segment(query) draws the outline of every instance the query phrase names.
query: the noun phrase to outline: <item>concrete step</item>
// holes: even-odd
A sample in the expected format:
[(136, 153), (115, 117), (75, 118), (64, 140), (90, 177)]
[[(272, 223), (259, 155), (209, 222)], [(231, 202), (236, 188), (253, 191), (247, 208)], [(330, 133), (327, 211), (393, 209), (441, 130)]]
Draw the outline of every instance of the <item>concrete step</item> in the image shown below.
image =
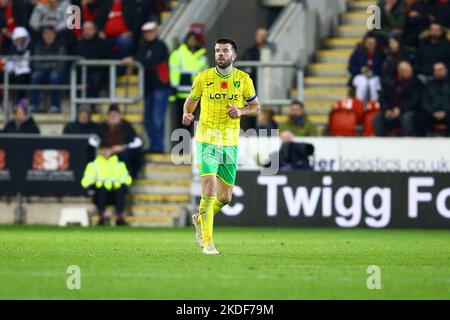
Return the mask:
[(367, 24), (367, 20), (370, 15), (364, 10), (357, 10), (359, 11), (349, 12), (341, 14), (341, 22), (344, 24), (361, 25), (365, 25)]
[(160, 164), (175, 164), (179, 165), (182, 164), (186, 164), (190, 165), (192, 162), (192, 158), (190, 154), (181, 155), (173, 154), (147, 154), (145, 157), (146, 161), (149, 162)]
[(344, 50), (321, 50), (316, 53), (316, 61), (322, 63), (347, 63), (352, 53), (352, 50), (348, 49)]
[(141, 179), (153, 179), (162, 180), (183, 179), (190, 180), (192, 177), (192, 170), (193, 169), (189, 168), (189, 171), (185, 172), (167, 171), (162, 171), (153, 169), (145, 168), (144, 170), (139, 173), (138, 178)]
[(132, 194), (165, 194), (163, 195), (172, 194), (189, 194), (192, 182), (190, 178), (183, 180), (172, 180), (150, 179), (140, 179), (134, 180), (130, 190)]
[(377, 1), (373, 0), (369, 0), (361, 1), (357, 0), (359, 1), (352, 1), (348, 4), (348, 8), (349, 12), (366, 12), (367, 8), (371, 5), (376, 5), (377, 3)]
[[(70, 115), (67, 113), (53, 114), (47, 113), (49, 114), (43, 113), (34, 113), (33, 116), (34, 120), (39, 124), (64, 124), (70, 121)], [(0, 120), (3, 124), (4, 120), (4, 113), (0, 113)]]
[(189, 186), (172, 186), (150, 185), (132, 185), (130, 188), (130, 193), (133, 194), (144, 194), (165, 195), (188, 194), (190, 193), (191, 187)]
[(349, 76), (349, 74), (347, 70), (347, 64), (345, 63), (316, 63), (312, 64), (309, 64), (307, 67), (308, 75), (315, 76), (322, 76), (339, 77), (337, 76), (345, 77)]
[(348, 81), (348, 77), (341, 77), (318, 76), (314, 77), (305, 77), (304, 81), (305, 85), (305, 88), (315, 88), (326, 87), (341, 88), (346, 87)]
[(342, 50), (349, 49), (353, 50), (357, 44), (361, 42), (362, 39), (359, 37), (353, 37), (349, 38), (329, 38), (324, 41), (324, 46), (329, 49), (336, 50), (334, 49)]
[(119, 97), (133, 97), (137, 96), (138, 92), (139, 92), (139, 88), (135, 87), (120, 87), (116, 88), (116, 96)]
[(186, 206), (185, 204), (174, 204), (176, 205), (168, 204), (146, 204), (142, 205), (132, 205), (129, 209), (133, 214), (135, 216), (177, 216), (185, 210)]
[(185, 186), (189, 187), (191, 185), (191, 181), (190, 179), (186, 179), (182, 180), (181, 179), (177, 180), (171, 180), (151, 179), (135, 179), (133, 183), (134, 186), (175, 186), (173, 187)]
[(135, 204), (156, 203), (190, 203), (190, 194), (132, 194), (127, 197)]
[(368, 31), (367, 26), (365, 25), (340, 25), (336, 27), (335, 26), (333, 34), (337, 37), (346, 38), (350, 38), (357, 37), (362, 38)]
[(308, 113), (314, 112), (317, 113), (329, 112), (331, 108), (335, 101), (329, 100), (305, 100), (305, 106)]
[[(143, 120), (143, 116), (142, 114), (134, 113), (128, 113), (123, 115), (123, 118), (133, 124), (133, 125), (138, 124), (142, 124)], [(92, 120), (95, 122), (101, 122), (105, 121), (106, 117), (106, 114), (96, 113), (92, 115)]]
[(304, 90), (305, 100), (306, 101), (310, 99), (311, 100), (323, 100), (327, 101), (332, 100), (338, 100), (346, 97), (348, 92), (347, 88), (329, 88), (325, 87), (323, 88), (308, 88)]

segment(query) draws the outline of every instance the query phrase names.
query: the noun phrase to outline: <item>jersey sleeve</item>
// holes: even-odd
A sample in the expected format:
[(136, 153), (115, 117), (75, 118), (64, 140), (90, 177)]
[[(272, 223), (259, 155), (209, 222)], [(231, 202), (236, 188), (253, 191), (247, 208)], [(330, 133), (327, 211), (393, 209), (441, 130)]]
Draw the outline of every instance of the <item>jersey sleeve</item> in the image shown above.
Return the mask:
[(201, 98), (202, 94), (202, 90), (201, 77), (202, 73), (197, 74), (197, 75), (194, 80), (190, 94), (190, 95), (194, 100), (198, 100)]
[(243, 96), (247, 103), (254, 101), (257, 97), (253, 82), (251, 78), (249, 77), (247, 77), (244, 88), (243, 92)]

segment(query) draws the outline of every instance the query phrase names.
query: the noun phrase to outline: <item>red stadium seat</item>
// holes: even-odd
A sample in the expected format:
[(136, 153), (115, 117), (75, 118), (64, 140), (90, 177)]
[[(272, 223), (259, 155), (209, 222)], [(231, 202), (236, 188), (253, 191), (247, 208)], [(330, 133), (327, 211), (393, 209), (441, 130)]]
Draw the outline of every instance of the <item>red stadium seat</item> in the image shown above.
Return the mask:
[(433, 131), (435, 131), (438, 135), (442, 136), (446, 136), (447, 134), (447, 126), (444, 124), (437, 124), (433, 125)]
[(373, 127), (373, 123), (372, 122), (374, 118), (375, 117), (381, 113), (381, 109), (379, 103), (376, 101), (371, 101), (368, 105), (366, 110), (364, 111), (362, 123), (363, 124), (363, 128), (362, 135), (365, 136), (375, 136), (375, 131)]
[(361, 124), (363, 119), (364, 109), (364, 102), (354, 97), (350, 97), (348, 98), (337, 101), (334, 108), (336, 108), (351, 109), (355, 111), (358, 117), (358, 124)]
[(330, 112), (329, 119), (329, 134), (332, 136), (357, 136), (357, 132), (358, 116), (356, 112), (352, 109), (339, 108), (335, 108)]

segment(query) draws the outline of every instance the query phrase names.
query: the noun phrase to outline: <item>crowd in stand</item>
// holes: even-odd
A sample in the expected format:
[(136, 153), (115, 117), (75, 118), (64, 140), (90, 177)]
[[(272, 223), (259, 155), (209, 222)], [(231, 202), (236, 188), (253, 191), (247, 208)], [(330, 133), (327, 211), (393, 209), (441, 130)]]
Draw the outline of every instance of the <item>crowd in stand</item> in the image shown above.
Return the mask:
[(448, 73), (450, 62), (450, 34), (446, 31), (450, 26), (450, 0), (381, 0), (378, 4), (381, 10), (381, 29), (376, 29), (366, 34), (361, 44), (356, 47), (350, 59), (348, 69), (352, 76), (349, 84), (355, 92), (355, 96), (364, 102), (378, 101), (381, 107), (381, 113), (373, 121), (375, 132), (378, 136), (392, 135), (415, 136), (425, 136), (443, 128), (450, 134), (450, 79)]
[[(0, 55), (15, 55), (14, 59), (3, 61), (0, 72), (9, 72), (10, 83), (18, 85), (28, 84), (37, 85), (43, 84), (60, 85), (68, 82), (69, 63), (62, 61), (30, 61), (29, 56), (63, 56), (67, 55), (80, 56), (89, 59), (120, 59), (134, 55), (137, 50), (141, 36), (141, 26), (149, 20), (158, 22), (160, 13), (168, 6), (166, 0), (45, 0), (0, 0)], [(30, 111), (49, 111), (53, 113), (61, 113), (61, 100), (59, 90), (51, 91), (51, 105), (40, 110), (40, 96), (37, 90), (29, 94), (24, 90), (20, 90), (15, 97), (16, 101), (26, 97), (30, 99)], [(88, 96), (93, 97), (97, 95), (105, 77), (102, 72), (98, 70), (88, 72)], [(67, 8), (72, 5), (76, 5), (80, 8), (82, 28), (68, 28), (69, 16)]]

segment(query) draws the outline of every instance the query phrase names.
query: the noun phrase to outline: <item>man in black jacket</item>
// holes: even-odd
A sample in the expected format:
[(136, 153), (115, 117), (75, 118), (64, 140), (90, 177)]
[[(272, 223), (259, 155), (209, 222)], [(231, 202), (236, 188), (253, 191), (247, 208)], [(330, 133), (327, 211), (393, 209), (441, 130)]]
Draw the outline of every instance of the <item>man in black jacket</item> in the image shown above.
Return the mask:
[[(82, 34), (76, 45), (75, 54), (81, 56), (85, 59), (98, 60), (102, 60), (111, 58), (111, 52), (109, 44), (98, 36), (97, 26), (92, 21), (87, 21), (83, 23), (82, 30)], [(105, 68), (93, 68), (88, 68), (87, 77), (88, 84), (87, 93), (87, 97), (97, 97), (101, 88), (101, 84), (105, 77)]]
[(433, 65), (437, 62), (442, 61), (446, 63), (450, 63), (450, 44), (445, 35), (445, 31), (442, 25), (438, 23), (431, 23), (429, 30), (429, 37), (424, 39), (420, 42), (419, 47), (417, 51), (417, 68), (420, 79), (424, 82), (432, 77), (433, 73)]
[(380, 93), (380, 103), (382, 111), (380, 115), (374, 118), (373, 123), (375, 131), (377, 136), (385, 136), (387, 129), (396, 129), (400, 127), (404, 136), (417, 136), (415, 120), (417, 113), (421, 111), (421, 103), (423, 88), (422, 83), (414, 75), (412, 65), (408, 62), (404, 61), (398, 64), (398, 78), (393, 85), (385, 85)]
[(20, 134), (39, 134), (40, 131), (34, 120), (30, 114), (29, 116), (28, 109), (28, 103), (25, 99), (21, 99), (14, 108), (13, 113), (14, 111), (14, 118), (6, 124), (3, 130), (3, 133)]
[(121, 59), (128, 56), (133, 52), (134, 40), (133, 38), (139, 26), (140, 18), (137, 9), (137, 4), (136, 0), (101, 0), (98, 12), (95, 21), (99, 31), (100, 37), (106, 38), (111, 45), (114, 51), (114, 57)]
[(105, 142), (111, 145), (111, 150), (112, 154), (117, 154), (121, 161), (125, 162), (130, 173), (133, 178), (136, 177), (141, 165), (141, 150), (143, 143), (142, 139), (137, 135), (131, 124), (127, 120), (123, 119), (119, 106), (114, 104), (109, 107), (106, 121), (99, 125), (98, 134), (102, 142)]
[(97, 135), (99, 131), (99, 127), (97, 123), (93, 122), (91, 119), (91, 115), (90, 108), (85, 106), (80, 106), (77, 111), (77, 119), (74, 121), (66, 124), (63, 130), (63, 134), (76, 134), (91, 135), (89, 142), (90, 146), (89, 151), (88, 161), (92, 161), (95, 157), (96, 147), (98, 146), (99, 142)]
[(448, 76), (448, 69), (444, 63), (439, 62), (434, 65), (434, 78), (427, 83), (423, 97), (423, 106), (425, 113), (424, 123), (426, 131), (432, 131), (434, 125), (441, 124), (447, 125), (446, 126), (448, 136), (450, 133), (450, 82)]
[[(144, 65), (145, 71), (145, 90), (146, 94), (145, 101), (145, 128), (151, 143), (150, 153), (164, 153), (164, 140), (165, 118), (170, 90), (168, 59), (169, 58), (168, 49), (165, 43), (158, 38), (157, 33), (157, 24), (154, 22), (149, 22), (142, 25), (143, 39), (140, 45), (135, 59), (139, 61)], [(126, 63), (132, 60), (132, 58), (128, 58), (123, 61)]]
[(83, 106), (79, 106), (77, 114), (77, 119), (74, 121), (66, 124), (63, 130), (63, 134), (98, 134), (98, 127), (97, 123), (93, 122), (91, 119), (91, 114), (89, 108)]
[[(61, 85), (67, 78), (65, 75), (66, 64), (61, 61), (39, 61), (32, 64), (31, 84), (35, 85), (44, 84)], [(44, 27), (41, 32), (41, 38), (34, 48), (33, 55), (38, 56), (63, 56), (67, 53), (65, 47), (58, 37), (58, 34), (55, 28), (48, 26), (50, 27)], [(51, 102), (50, 113), (60, 113), (61, 109), (61, 94), (60, 90), (53, 90), (51, 93)], [(34, 110), (38, 109), (40, 101), (40, 90), (33, 90), (31, 93), (31, 109)]]

